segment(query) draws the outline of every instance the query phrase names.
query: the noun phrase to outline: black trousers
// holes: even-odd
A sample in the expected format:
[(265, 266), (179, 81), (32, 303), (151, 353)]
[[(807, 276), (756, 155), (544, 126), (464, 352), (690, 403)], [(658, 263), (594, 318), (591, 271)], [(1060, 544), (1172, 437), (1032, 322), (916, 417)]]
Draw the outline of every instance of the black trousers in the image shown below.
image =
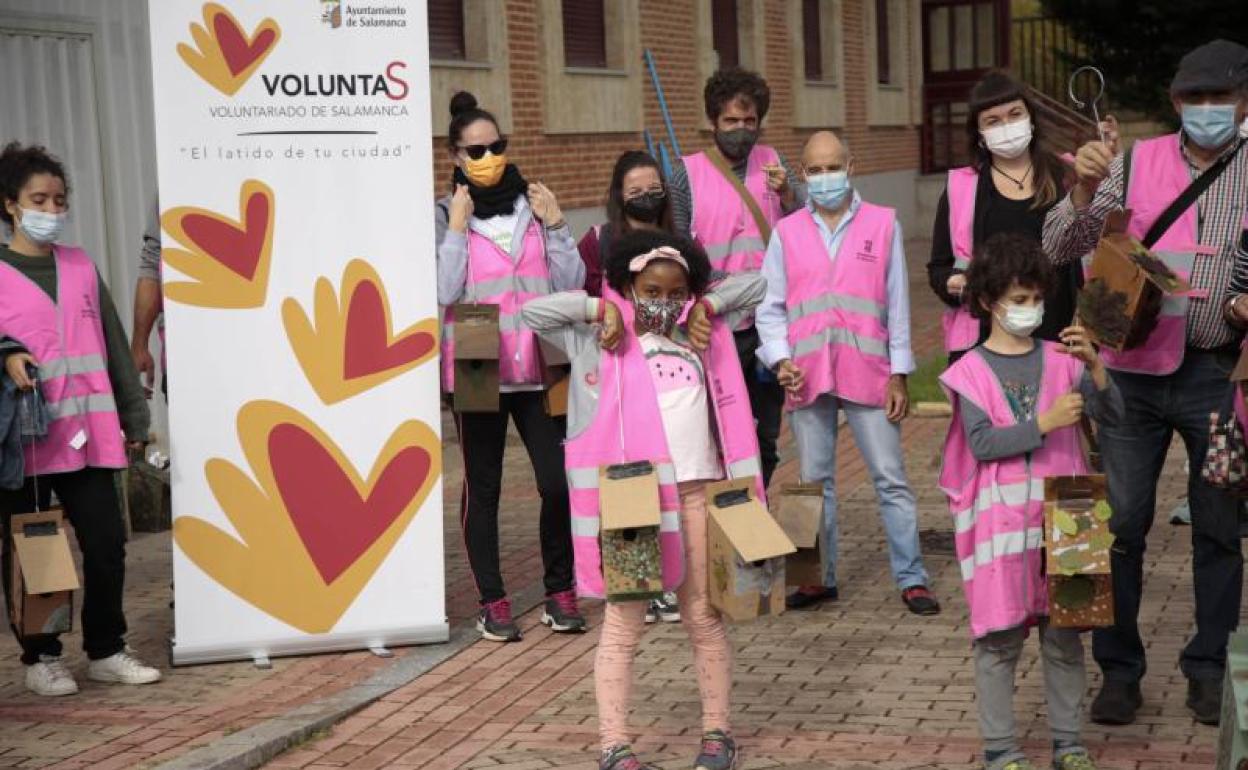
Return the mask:
[[(67, 518), (72, 525), (83, 557), (83, 589), (81, 593), (81, 619), (85, 652), (92, 661), (109, 657), (124, 650), (124, 636), (127, 629), (123, 608), (125, 565), (125, 530), (114, 481), (115, 470), (87, 468), (78, 471), (40, 476), (38, 480), (39, 510), (49, 507), (51, 492), (55, 491)], [(6, 604), (10, 593), (12, 553), (9, 535), (12, 515), (35, 511), (35, 485), (29, 476), (22, 490), (0, 490), (0, 518), (3, 522), (3, 581)], [(32, 635), (22, 640), (22, 662), (29, 665), (38, 662), (40, 655), (59, 656), (63, 649), (58, 635)]]
[[(1093, 630), (1093, 654), (1106, 679), (1132, 683), (1141, 681), (1146, 672), (1146, 647), (1138, 623), (1144, 583), (1146, 540), (1155, 516), (1157, 482), (1174, 435), (1177, 431), (1187, 449), (1190, 466), (1188, 488), (1191, 516), (1193, 589), (1196, 631), (1180, 654), (1180, 669), (1190, 679), (1220, 679), (1225, 671), (1228, 637), (1239, 625), (1244, 564), (1239, 533), (1239, 502), (1229, 493), (1206, 485), (1200, 475), (1208, 446), (1210, 413), (1220, 410), (1231, 386), (1228, 380), (1238, 358), (1235, 350), (1203, 351), (1189, 349), (1181, 366), (1174, 374), (1160, 377), (1115, 372), (1111, 373), (1124, 398), (1126, 413), (1121, 425), (1102, 427), (1099, 435), (1113, 515), (1109, 523), (1116, 540), (1111, 552), (1115, 626)], [(1188, 619), (1176, 617), (1172, 621), (1186, 624)]]
[(779, 460), (777, 447), (785, 398), (784, 390), (770, 373), (760, 375), (755, 351), (759, 346), (759, 337), (755, 327), (733, 333), (751, 407), (755, 420), (764, 486), (769, 487), (770, 480)]
[(551, 417), (546, 413), (542, 391), (501, 393), (498, 413), (456, 413), (455, 417), (464, 463), (464, 483), (461, 502), (461, 522), (470, 566), (482, 603), (496, 601), (507, 596), (501, 574), (498, 517), (504, 452), (509, 418), (514, 421), (532, 463), (541, 503), (539, 534), (544, 570), (544, 586), (548, 595), (573, 588), (573, 555), (569, 496), (565, 477), (563, 441), (566, 429), (566, 419)]

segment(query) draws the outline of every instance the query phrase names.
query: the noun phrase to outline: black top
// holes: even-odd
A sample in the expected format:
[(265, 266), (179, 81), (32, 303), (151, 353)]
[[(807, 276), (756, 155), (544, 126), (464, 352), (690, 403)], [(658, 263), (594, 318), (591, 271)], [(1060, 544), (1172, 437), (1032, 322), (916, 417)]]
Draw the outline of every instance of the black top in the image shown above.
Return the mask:
[[(980, 174), (978, 178), (972, 236), (977, 245), (996, 233), (1007, 232), (1020, 233), (1040, 243), (1045, 217), (1053, 205), (1032, 209), (1033, 198), (1012, 200), (1003, 196), (992, 182), (990, 174)], [(1074, 315), (1077, 291), (1082, 284), (1082, 267), (1077, 260), (1063, 266), (1054, 268), (1054, 283), (1046, 297), (1044, 322), (1033, 334), (1034, 338), (1056, 341), (1061, 330), (1069, 325)], [(933, 228), (931, 257), (927, 267), (930, 285), (940, 299), (950, 307), (960, 306), (960, 299), (947, 293), (947, 280), (955, 273), (951, 234), (949, 228), (949, 205), (946, 191), (941, 195)], [(990, 323), (985, 318), (981, 323), (980, 344), (990, 334)]]

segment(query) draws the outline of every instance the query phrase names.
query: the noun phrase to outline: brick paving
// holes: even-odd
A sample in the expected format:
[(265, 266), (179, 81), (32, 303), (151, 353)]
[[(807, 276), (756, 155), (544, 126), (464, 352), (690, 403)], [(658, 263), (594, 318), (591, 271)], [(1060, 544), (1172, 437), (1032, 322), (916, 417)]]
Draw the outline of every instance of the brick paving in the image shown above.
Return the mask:
[[(746, 768), (976, 768), (978, 744), (965, 610), (953, 556), (929, 551), (926, 562), (946, 613), (923, 620), (907, 613), (893, 589), (872, 489), (847, 430), (837, 469), (842, 498), (841, 601), (812, 613), (794, 613), (730, 629), (737, 650), (733, 726), (743, 746)], [(593, 768), (597, 739), (591, 668), (598, 631), (580, 636), (552, 636), (531, 613), (521, 618), (526, 641), (512, 646), (480, 642), (268, 765), (274, 768)], [(366, 652), (274, 660), (268, 672), (242, 662), (166, 670), (167, 681), (153, 687), (129, 688), (82, 683), (82, 694), (53, 702), (25, 694), (16, 657), (0, 662), (0, 767), (125, 768), (149, 766), (360, 682), (387, 664)], [(1162, 480), (1158, 521), (1150, 540), (1150, 571), (1141, 625), (1149, 642), (1151, 668), (1139, 721), (1110, 731), (1090, 725), (1085, 737), (1104, 767), (1143, 770), (1213, 766), (1215, 730), (1194, 724), (1182, 706), (1186, 688), (1176, 662), (1192, 617), (1188, 531), (1164, 523), (1183, 489), (1182, 460), (1173, 451)], [(647, 633), (637, 659), (633, 724), (642, 734), (637, 747), (662, 768), (688, 767), (699, 737), (698, 699), (686, 637), (678, 626), (658, 625)], [(132, 644), (149, 660), (164, 662), (171, 629), (168, 536), (140, 535), (130, 545), (128, 604)], [(513, 591), (538, 582), (541, 572), (536, 539), (536, 497), (522, 446), (509, 450), (505, 473), (508, 509), (503, 517), (504, 572)], [(934, 533), (948, 532), (947, 512), (934, 480), (946, 421), (911, 418), (904, 427), (909, 470), (919, 499), (921, 527)], [(448, 612), (453, 623), (467, 620), (476, 605), (462, 552), (457, 521), (459, 460), (453, 440), (446, 443), (446, 513)], [(1023, 657), (1016, 709), (1032, 756), (1043, 761), (1048, 741), (1035, 645)], [(926, 244), (911, 243), (917, 351), (930, 353), (939, 348), (936, 308), (919, 269)], [(796, 478), (792, 447), (786, 440), (777, 481)], [(75, 634), (66, 640), (75, 670), (84, 667)], [(596, 627), (601, 609), (587, 607)], [(1088, 655), (1093, 688), (1100, 682)]]

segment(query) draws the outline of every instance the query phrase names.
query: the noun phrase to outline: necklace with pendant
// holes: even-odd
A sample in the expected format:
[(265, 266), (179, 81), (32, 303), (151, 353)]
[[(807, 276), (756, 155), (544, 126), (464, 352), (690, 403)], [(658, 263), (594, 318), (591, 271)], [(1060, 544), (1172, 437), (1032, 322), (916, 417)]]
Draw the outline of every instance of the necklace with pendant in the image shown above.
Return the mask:
[(1029, 165), (1026, 171), (1021, 178), (1015, 178), (992, 163), (992, 169), (1017, 185), (1017, 189), (1021, 191), (1025, 189), (1025, 183), (1032, 171), (1033, 166)]

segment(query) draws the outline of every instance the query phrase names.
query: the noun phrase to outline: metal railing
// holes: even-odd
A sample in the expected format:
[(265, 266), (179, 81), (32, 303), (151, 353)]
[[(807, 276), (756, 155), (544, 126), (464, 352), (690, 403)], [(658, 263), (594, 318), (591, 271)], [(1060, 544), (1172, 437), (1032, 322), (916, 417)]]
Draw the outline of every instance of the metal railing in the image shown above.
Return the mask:
[(1019, 77), (1038, 91), (1063, 104), (1067, 102), (1067, 84), (1071, 73), (1086, 56), (1086, 48), (1076, 41), (1069, 29), (1055, 19), (1041, 16), (1027, 16), (1012, 19), (1011, 42), (1015, 70)]

